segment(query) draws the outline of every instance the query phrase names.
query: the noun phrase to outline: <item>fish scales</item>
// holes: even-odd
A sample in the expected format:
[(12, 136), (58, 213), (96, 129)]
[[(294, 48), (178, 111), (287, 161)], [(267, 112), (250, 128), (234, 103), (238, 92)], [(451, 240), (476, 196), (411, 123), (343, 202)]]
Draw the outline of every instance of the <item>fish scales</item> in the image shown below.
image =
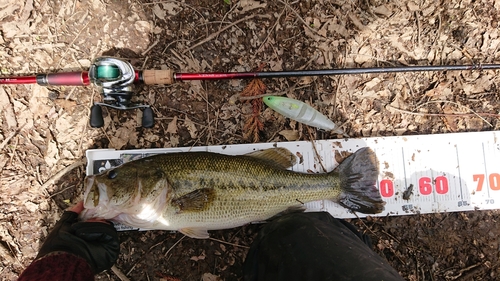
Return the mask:
[(216, 198), (211, 202), (210, 207), (204, 208), (204, 212), (190, 210), (184, 211), (179, 208), (169, 209), (163, 216), (174, 218), (169, 223), (176, 224), (181, 222), (204, 223), (211, 224), (215, 229), (220, 228), (233, 227), (233, 224), (240, 224), (240, 220), (245, 221), (250, 218), (254, 220), (264, 220), (282, 210), (284, 206), (295, 205), (324, 198), (334, 198), (340, 194), (340, 190), (331, 188), (332, 183), (325, 174), (303, 174), (277, 168), (265, 161), (247, 156), (237, 158), (225, 155), (201, 152), (196, 152), (189, 155), (159, 155), (147, 160), (155, 163), (161, 170), (168, 171), (169, 187), (174, 197), (180, 197), (191, 192), (208, 187), (215, 188)]
[[(208, 238), (207, 230), (231, 228), (255, 221), (262, 221), (288, 209), (300, 206), (307, 202), (324, 199), (336, 201), (354, 210), (377, 212), (382, 211), (384, 203), (374, 185), (378, 172), (378, 162), (373, 151), (364, 149), (337, 170), (327, 173), (314, 174), (298, 173), (285, 169), (295, 164), (295, 156), (285, 148), (268, 149), (259, 154), (236, 156), (205, 152), (176, 153), (157, 155), (130, 162), (99, 175), (87, 177), (87, 188), (83, 218), (100, 217), (117, 221), (127, 225), (149, 229), (178, 230), (192, 237)], [(360, 190), (347, 192), (352, 186), (360, 185)], [(361, 196), (366, 201), (358, 206)], [(363, 174), (352, 169), (363, 170)]]
[(150, 160), (155, 162), (161, 170), (166, 171), (174, 189), (183, 190), (190, 190), (210, 186), (225, 189), (235, 189), (240, 188), (261, 191), (265, 191), (282, 188), (286, 186), (292, 189), (306, 186), (310, 187), (317, 183), (323, 186), (330, 186), (333, 184), (325, 178), (325, 174), (306, 174), (293, 172), (288, 170), (280, 169), (265, 161), (248, 156), (237, 157), (225, 155), (203, 152), (193, 152), (189, 156), (183, 155), (158, 155)]

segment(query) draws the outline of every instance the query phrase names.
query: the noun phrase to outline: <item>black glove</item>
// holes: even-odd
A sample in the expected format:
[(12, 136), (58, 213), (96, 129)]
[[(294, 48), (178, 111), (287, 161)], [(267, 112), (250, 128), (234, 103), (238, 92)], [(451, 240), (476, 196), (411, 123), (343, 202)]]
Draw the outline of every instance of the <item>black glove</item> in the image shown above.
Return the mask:
[(78, 256), (86, 260), (95, 274), (111, 268), (116, 261), (119, 255), (120, 245), (117, 233), (112, 224), (101, 222), (78, 222), (78, 214), (71, 211), (65, 211), (62, 216), (48, 236), (41, 248), (37, 256), (39, 258), (53, 252), (67, 252)]

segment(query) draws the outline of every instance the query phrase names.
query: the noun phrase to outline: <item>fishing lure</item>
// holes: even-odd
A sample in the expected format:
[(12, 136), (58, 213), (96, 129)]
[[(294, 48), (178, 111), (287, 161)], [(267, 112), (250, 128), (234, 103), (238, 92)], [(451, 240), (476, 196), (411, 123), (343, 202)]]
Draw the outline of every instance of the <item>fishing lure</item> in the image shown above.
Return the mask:
[(284, 97), (276, 96), (263, 96), (263, 102), (269, 107), (286, 117), (302, 123), (308, 125), (316, 127), (328, 131), (332, 130), (337, 133), (349, 137), (340, 127), (318, 111), (312, 107), (303, 102), (293, 99)]

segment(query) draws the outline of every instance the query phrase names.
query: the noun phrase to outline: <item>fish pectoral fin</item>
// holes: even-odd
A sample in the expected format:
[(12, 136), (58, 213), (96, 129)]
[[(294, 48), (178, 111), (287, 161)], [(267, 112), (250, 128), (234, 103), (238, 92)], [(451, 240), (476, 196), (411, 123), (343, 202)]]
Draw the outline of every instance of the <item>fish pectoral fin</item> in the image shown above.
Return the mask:
[(272, 164), (273, 165), (283, 169), (287, 169), (295, 165), (297, 161), (297, 157), (291, 152), (287, 149), (282, 147), (278, 147), (276, 148), (271, 148), (263, 150), (253, 152), (245, 154), (245, 155), (263, 160)]
[(216, 195), (214, 188), (202, 188), (191, 192), (184, 195), (178, 198), (172, 200), (172, 204), (179, 208), (179, 212), (192, 211), (202, 211), (206, 209), (214, 200)]
[(185, 235), (192, 238), (203, 239), (207, 239), (209, 238), (209, 234), (207, 230), (202, 228), (183, 228), (178, 231)]

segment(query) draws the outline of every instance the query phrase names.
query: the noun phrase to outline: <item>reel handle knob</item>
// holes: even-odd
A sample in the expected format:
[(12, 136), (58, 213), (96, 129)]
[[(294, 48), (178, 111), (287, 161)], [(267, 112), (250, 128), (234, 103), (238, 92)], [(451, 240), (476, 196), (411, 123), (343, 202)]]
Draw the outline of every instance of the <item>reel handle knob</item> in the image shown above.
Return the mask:
[(104, 124), (104, 122), (102, 114), (102, 108), (98, 105), (94, 104), (91, 108), (90, 119), (90, 126), (94, 128), (99, 128), (103, 126)]
[(152, 110), (151, 107), (147, 106), (149, 107), (145, 107), (143, 111), (142, 123), (142, 127), (147, 128), (152, 128), (154, 125), (154, 115)]

